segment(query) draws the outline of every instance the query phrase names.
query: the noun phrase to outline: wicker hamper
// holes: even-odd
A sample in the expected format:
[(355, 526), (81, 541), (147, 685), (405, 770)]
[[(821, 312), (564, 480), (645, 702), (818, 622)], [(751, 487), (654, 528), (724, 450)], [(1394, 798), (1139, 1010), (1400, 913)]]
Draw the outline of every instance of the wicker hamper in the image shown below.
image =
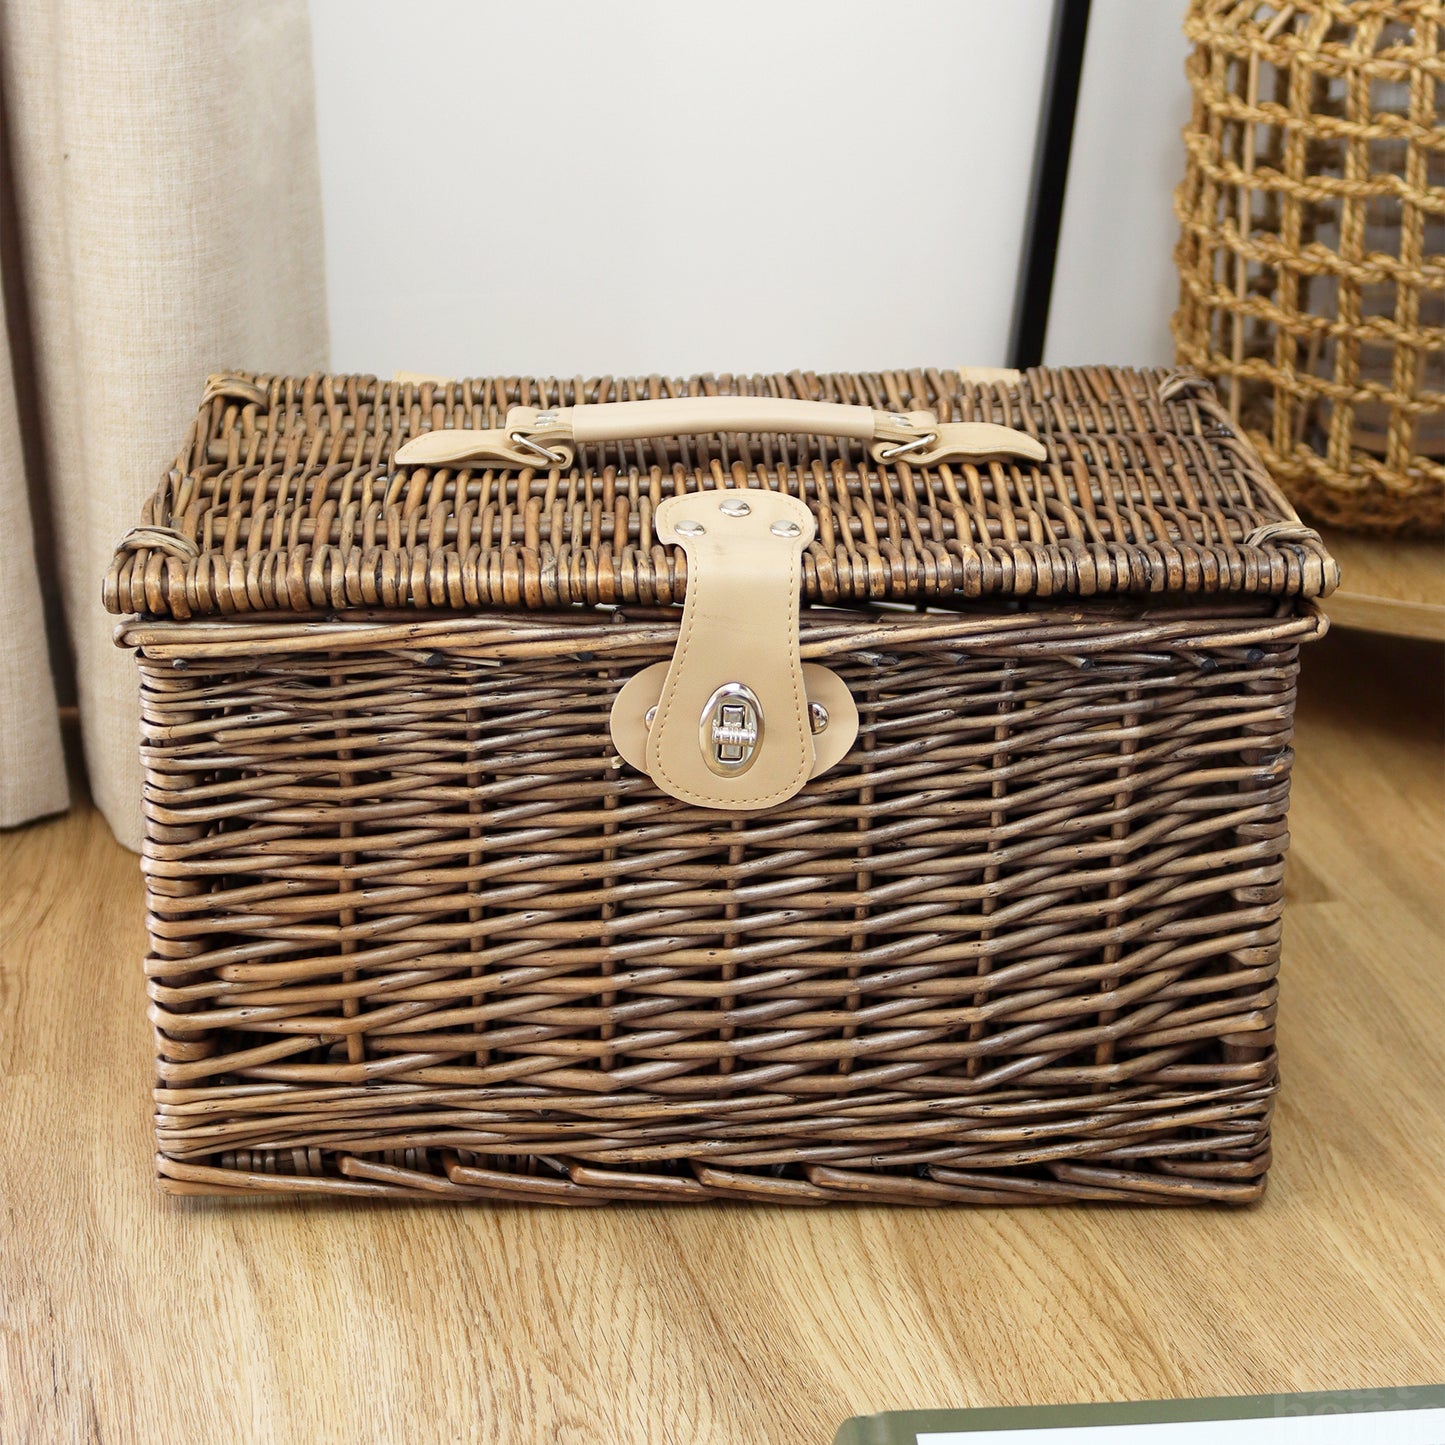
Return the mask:
[(929, 371), (636, 381), (215, 376), (177, 462), (116, 554), (104, 596), (140, 666), (158, 1174), (174, 1193), (301, 1191), (468, 1200), (833, 1202), (1253, 1201), (1264, 1188), (1276, 1070), (1274, 1023), (1298, 646), (1325, 630), (1317, 604), (1337, 572), (1198, 376), (1094, 369), (1018, 373)]

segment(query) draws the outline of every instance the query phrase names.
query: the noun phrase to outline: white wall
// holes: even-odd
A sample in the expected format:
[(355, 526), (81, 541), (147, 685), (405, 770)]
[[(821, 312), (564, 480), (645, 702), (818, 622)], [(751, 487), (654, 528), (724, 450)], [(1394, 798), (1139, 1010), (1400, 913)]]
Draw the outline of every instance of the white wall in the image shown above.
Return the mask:
[(312, 0), (334, 367), (386, 374), (397, 368), (458, 374), (723, 371), (1003, 363), (1006, 352), (1051, 8), (1047, 0), (641, 0), (523, 4), (501, 0)]
[(1184, 170), (1184, 150), (1180, 132), (1190, 115), (1190, 93), (1183, 69), (1188, 49), (1181, 29), (1186, 0), (1093, 0), (1044, 359), (1058, 365), (1104, 361), (1141, 366), (1172, 364), (1169, 320), (1177, 300), (1177, 280), (1172, 258), (1178, 228), (1172, 213), (1172, 193)]

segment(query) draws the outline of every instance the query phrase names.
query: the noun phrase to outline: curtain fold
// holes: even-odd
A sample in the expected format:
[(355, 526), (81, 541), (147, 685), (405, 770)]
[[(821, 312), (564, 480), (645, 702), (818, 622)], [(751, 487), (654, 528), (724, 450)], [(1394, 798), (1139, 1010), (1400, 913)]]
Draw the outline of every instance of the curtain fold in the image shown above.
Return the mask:
[[(38, 565), (55, 568), (75, 665), (75, 691), (91, 791), (120, 841), (138, 848), (141, 834), (137, 691), (133, 663), (111, 643), (112, 621), (99, 606), (99, 586), (113, 549), (175, 455), (208, 374), (228, 368), (308, 372), (325, 364), (327, 333), (309, 17), (303, 0), (0, 0), (0, 84), (13, 177), (18, 253), (32, 354), (10, 358), (13, 367), (33, 367), (54, 551)], [(13, 824), (64, 805), (55, 703), (35, 599), (9, 552), (33, 547), (18, 445), (0, 448), (0, 559), (7, 585), (0, 598), (0, 719), (6, 775), (0, 823)]]
[[(0, 324), (0, 576), (4, 587), (0, 597), (0, 826), (10, 826), (65, 809), (69, 800), (56, 697), (47, 645), (46, 615), (36, 560), (13, 370), (6, 338), (9, 326)], [(0, 289), (0, 323), (6, 321)]]

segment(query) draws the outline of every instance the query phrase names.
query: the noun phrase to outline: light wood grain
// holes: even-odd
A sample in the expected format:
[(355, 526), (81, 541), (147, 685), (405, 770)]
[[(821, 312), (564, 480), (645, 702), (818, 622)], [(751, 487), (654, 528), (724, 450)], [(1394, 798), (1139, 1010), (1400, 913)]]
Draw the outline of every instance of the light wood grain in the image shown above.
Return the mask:
[(892, 1408), (1032, 1403), (1420, 1383), (1445, 1374), (1445, 1083), (1439, 1041), (1445, 1030), (1445, 817), (1439, 648), (1336, 633), (1309, 654), (1300, 726), (1282, 1009), (1284, 1084), (1271, 1189), (1257, 1210), (823, 1210), (635, 1208), (572, 1212), (529, 1208), (257, 1204), (168, 1199), (153, 1191), (148, 1133), (149, 1044), (140, 976), (142, 925), (137, 869), (89, 810), (0, 838), (0, 1329), (0, 1440), (187, 1440), (827, 1442), (844, 1416)]
[(1333, 624), (1405, 637), (1445, 641), (1445, 549), (1438, 540), (1357, 536), (1332, 531), (1326, 534), (1326, 543), (1342, 569), (1341, 587), (1325, 602), (1326, 610)]

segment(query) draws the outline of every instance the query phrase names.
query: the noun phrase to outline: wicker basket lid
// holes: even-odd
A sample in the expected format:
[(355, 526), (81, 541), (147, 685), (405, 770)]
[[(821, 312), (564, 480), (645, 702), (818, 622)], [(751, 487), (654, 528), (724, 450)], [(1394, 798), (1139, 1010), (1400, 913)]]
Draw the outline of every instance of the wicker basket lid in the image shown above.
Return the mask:
[[(1204, 381), (1192, 374), (1085, 368), (971, 375), (948, 371), (702, 377), (683, 382), (498, 378), (444, 382), (316, 375), (300, 378), (230, 373), (212, 378), (182, 453), (117, 551), (103, 590), (110, 611), (177, 617), (223, 613), (680, 603), (687, 583), (682, 550), (655, 542), (651, 514), (666, 495), (711, 487), (778, 488), (803, 497), (817, 516), (817, 536), (805, 557), (804, 595), (815, 604), (995, 597), (1036, 598), (1190, 592), (1314, 598), (1335, 587), (1339, 571), (1315, 532), (1303, 526)], [(392, 455), (408, 439), (437, 428), (497, 428), (511, 405), (558, 407), (617, 400), (716, 394), (803, 398), (1009, 426), (1039, 439), (1047, 459), (917, 467), (877, 463), (856, 440), (773, 435), (681, 437), (582, 446), (568, 468), (510, 470), (483, 464), (397, 467)]]

